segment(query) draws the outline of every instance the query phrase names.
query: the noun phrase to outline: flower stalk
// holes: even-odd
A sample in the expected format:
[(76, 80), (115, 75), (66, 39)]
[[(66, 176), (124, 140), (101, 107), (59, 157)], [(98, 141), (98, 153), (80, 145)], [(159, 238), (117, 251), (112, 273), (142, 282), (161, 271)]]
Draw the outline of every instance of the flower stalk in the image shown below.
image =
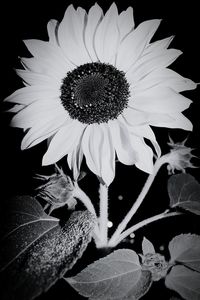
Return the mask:
[(104, 184), (100, 183), (99, 191), (100, 205), (99, 223), (100, 239), (98, 246), (99, 248), (106, 247), (107, 247), (108, 239), (108, 187)]
[(121, 235), (121, 234), (126, 227), (129, 222), (133, 216), (135, 214), (142, 203), (150, 188), (158, 172), (162, 165), (168, 162), (168, 158), (167, 154), (166, 154), (156, 160), (154, 167), (153, 173), (149, 175), (146, 181), (142, 190), (137, 199), (130, 210), (127, 214), (123, 220), (118, 226), (116, 230), (112, 236), (109, 242), (109, 246), (110, 245), (116, 244), (116, 240), (117, 242)]
[(109, 247), (113, 247), (117, 246), (120, 242), (132, 233), (133, 233), (139, 229), (151, 223), (159, 220), (162, 219), (169, 217), (180, 215), (182, 215), (182, 213), (180, 212), (169, 212), (169, 210), (167, 210), (162, 213), (146, 219), (134, 225), (128, 229), (123, 232), (123, 233), (119, 235), (118, 239), (110, 239), (109, 243), (108, 244)]

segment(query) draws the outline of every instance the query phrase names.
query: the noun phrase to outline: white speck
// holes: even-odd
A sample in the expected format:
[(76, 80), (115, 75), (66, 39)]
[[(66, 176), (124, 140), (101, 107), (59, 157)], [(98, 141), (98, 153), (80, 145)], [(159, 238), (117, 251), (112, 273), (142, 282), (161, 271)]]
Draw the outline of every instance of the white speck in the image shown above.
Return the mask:
[(123, 200), (123, 196), (121, 195), (119, 195), (118, 198), (118, 200), (121, 200), (119, 201)]
[(134, 238), (135, 236), (134, 232), (133, 234), (132, 232), (130, 235), (130, 238)]
[(107, 226), (109, 228), (111, 228), (113, 225), (114, 224), (110, 221), (108, 221)]

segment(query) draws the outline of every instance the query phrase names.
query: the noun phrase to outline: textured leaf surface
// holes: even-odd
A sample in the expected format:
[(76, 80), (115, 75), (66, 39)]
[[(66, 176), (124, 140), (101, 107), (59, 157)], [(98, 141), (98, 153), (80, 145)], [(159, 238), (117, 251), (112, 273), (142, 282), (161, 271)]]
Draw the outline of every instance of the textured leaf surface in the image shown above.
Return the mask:
[(168, 288), (173, 290), (180, 294), (183, 299), (190, 300), (199, 300), (200, 298), (200, 273), (191, 270), (184, 266), (182, 266), (176, 265), (178, 266), (174, 266), (166, 278), (165, 283)]
[(185, 265), (199, 272), (200, 272), (200, 236), (193, 234), (181, 234), (181, 235), (174, 237), (169, 244), (169, 249), (171, 257), (171, 261), (174, 262), (174, 261), (183, 263)]
[[(2, 300), (28, 300), (33, 299), (50, 288), (59, 278), (63, 276), (66, 271), (71, 268), (82, 254), (91, 238), (91, 233), (95, 224), (93, 215), (87, 211), (79, 211), (73, 212), (68, 220), (62, 228), (58, 223), (58, 220), (50, 217), (45, 214), (40, 204), (30, 197), (28, 196), (18, 198), (13, 201), (14, 210), (10, 210), (12, 217), (11, 227), (4, 236), (0, 251), (7, 260), (7, 264), (1, 262), (3, 267), (0, 273), (0, 281), (1, 283), (0, 292)], [(33, 214), (36, 220), (43, 220), (39, 222), (34, 222), (39, 225), (34, 227), (34, 235), (32, 235), (33, 227), (29, 227), (20, 234), (22, 228), (28, 226), (29, 218), (33, 219)], [(55, 226), (46, 226), (44, 231), (43, 222), (47, 222), (48, 218)], [(13, 235), (12, 242), (7, 238)], [(21, 219), (21, 214), (27, 217)], [(5, 251), (9, 251), (7, 257)], [(34, 236), (34, 239), (29, 238)], [(25, 203), (26, 201), (31, 203)]]
[(9, 205), (4, 213), (7, 214), (5, 222), (2, 224), (1, 229), (0, 252), (0, 272), (4, 269), (30, 247), (33, 242), (37, 241), (41, 237), (57, 227), (59, 223), (59, 220), (50, 216), (46, 215), (41, 205), (33, 198), (29, 196), (18, 196), (20, 197), (13, 198), (9, 200)]
[(151, 272), (150, 272), (146, 270), (142, 270), (141, 275), (138, 281), (128, 293), (122, 300), (138, 300), (142, 298), (149, 290), (151, 286), (153, 281), (152, 278)]
[(188, 174), (180, 174), (176, 175), (172, 175), (168, 181), (168, 191), (170, 199), (170, 207), (174, 207), (178, 206), (182, 208), (198, 215), (200, 215), (200, 185), (193, 176), (192, 176)]
[(66, 278), (67, 282), (76, 290), (83, 296), (87, 297), (92, 300), (123, 299), (127, 294), (137, 283), (140, 278), (141, 274), (141, 267), (139, 262), (138, 255), (134, 251), (127, 249), (120, 249), (105, 257), (97, 261), (90, 265), (74, 277), (70, 278)]
[(154, 254), (152, 253), (155, 253), (155, 249), (153, 245), (149, 240), (144, 237), (142, 243), (142, 247), (143, 255), (145, 255), (150, 253)]

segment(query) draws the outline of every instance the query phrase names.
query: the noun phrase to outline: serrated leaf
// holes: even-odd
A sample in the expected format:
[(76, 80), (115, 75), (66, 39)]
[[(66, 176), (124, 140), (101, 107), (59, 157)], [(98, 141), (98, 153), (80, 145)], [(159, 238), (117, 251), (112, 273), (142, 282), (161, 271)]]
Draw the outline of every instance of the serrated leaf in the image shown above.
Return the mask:
[(175, 237), (170, 241), (169, 246), (169, 250), (171, 257), (171, 262), (177, 262), (182, 263), (187, 266), (199, 272), (200, 272), (200, 236), (199, 236), (195, 234), (182, 234)]
[(174, 175), (169, 178), (168, 183), (168, 191), (170, 199), (170, 205), (172, 208), (177, 206), (189, 211), (195, 214), (200, 215), (200, 185), (194, 177), (188, 174), (177, 174), (179, 175)]
[(127, 249), (120, 249), (105, 257), (93, 263), (83, 270), (78, 274), (74, 277), (66, 278), (66, 281), (77, 291), (83, 296), (87, 297), (91, 300), (97, 300), (123, 299), (127, 294), (137, 283), (141, 275), (141, 267), (139, 262), (138, 255), (134, 251)]
[(144, 237), (142, 243), (142, 247), (143, 255), (145, 255), (150, 253), (154, 254), (152, 253), (155, 253), (155, 249), (153, 245), (149, 240)]
[(184, 266), (181, 266), (177, 265), (172, 268), (170, 272), (167, 276), (165, 280), (165, 284), (168, 288), (173, 290), (180, 294), (183, 299), (190, 300), (199, 300), (200, 298), (200, 273), (191, 270)]
[(142, 298), (149, 290), (153, 282), (151, 272), (147, 270), (142, 270), (141, 273), (141, 275), (138, 281), (128, 293), (122, 300), (138, 300)]
[[(57, 219), (52, 218), (46, 215), (39, 203), (29, 196), (23, 197), (23, 196), (12, 201), (15, 210), (10, 210), (12, 217), (11, 228), (4, 237), (4, 242), (1, 243), (0, 251), (2, 256), (6, 258), (6, 264), (3, 265), (3, 259), (1, 262), (3, 266), (0, 276), (1, 287), (0, 292), (2, 300), (28, 300), (33, 299), (50, 288), (59, 278), (63, 276), (65, 272), (71, 268), (82, 254), (91, 238), (91, 233), (94, 227), (94, 218), (92, 214), (87, 211), (79, 211), (73, 212), (63, 227), (60, 226)], [(33, 216), (35, 217), (34, 222), (39, 225), (34, 227), (34, 232), (32, 233), (32, 227), (29, 227), (29, 217), (32, 221)], [(47, 219), (54, 220), (55, 225), (50, 227), (43, 224)], [(10, 238), (13, 234), (12, 243), (10, 243)], [(27, 226), (26, 231), (20, 231)], [(8, 251), (8, 255), (6, 256), (5, 250)], [(33, 236), (34, 240), (30, 241)], [(29, 201), (28, 205), (26, 201)]]

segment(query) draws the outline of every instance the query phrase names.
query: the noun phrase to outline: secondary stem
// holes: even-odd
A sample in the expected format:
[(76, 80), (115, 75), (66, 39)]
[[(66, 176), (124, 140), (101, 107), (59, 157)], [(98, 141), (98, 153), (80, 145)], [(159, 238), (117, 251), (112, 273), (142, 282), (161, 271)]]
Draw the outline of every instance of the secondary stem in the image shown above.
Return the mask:
[(146, 219), (134, 225), (128, 229), (123, 232), (117, 239), (111, 241), (111, 239), (108, 244), (109, 247), (114, 247), (118, 245), (121, 241), (132, 233), (133, 233), (137, 230), (148, 224), (164, 218), (170, 217), (178, 215), (179, 215), (183, 214), (179, 212), (174, 212), (168, 213), (168, 210), (162, 213)]
[(127, 214), (123, 220), (118, 226), (116, 230), (111, 238), (109, 243), (112, 244), (114, 244), (116, 240), (118, 240), (119, 237), (122, 232), (126, 227), (129, 222), (138, 209), (142, 203), (152, 184), (160, 168), (163, 164), (167, 162), (167, 155), (160, 157), (155, 163), (153, 172), (154, 173), (149, 175), (142, 190), (137, 199), (130, 210)]
[(107, 246), (108, 238), (108, 188), (107, 186), (100, 183), (99, 191), (100, 201), (100, 209), (99, 224), (100, 236), (101, 240), (99, 246), (100, 247), (105, 247)]

